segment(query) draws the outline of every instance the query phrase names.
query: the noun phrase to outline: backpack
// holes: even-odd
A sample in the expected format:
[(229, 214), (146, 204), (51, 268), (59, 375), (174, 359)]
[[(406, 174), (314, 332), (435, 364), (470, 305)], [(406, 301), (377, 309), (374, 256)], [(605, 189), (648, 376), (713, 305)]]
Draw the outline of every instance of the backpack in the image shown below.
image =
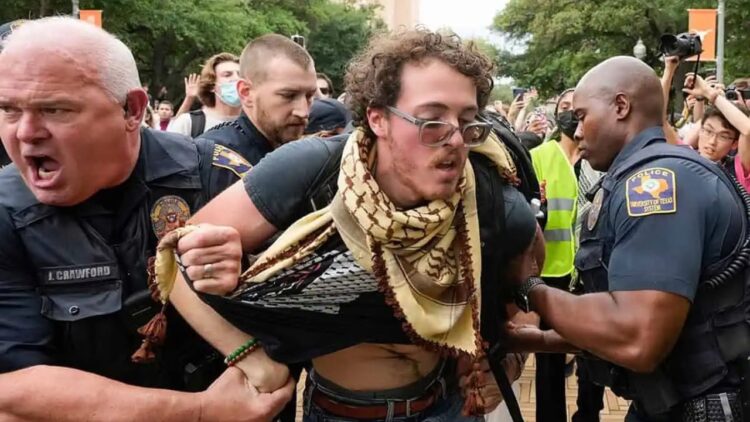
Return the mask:
[(191, 111), (189, 113), (191, 121), (191, 132), (190, 134), (191, 138), (195, 138), (201, 135), (204, 131), (206, 123), (206, 117), (205, 112), (201, 109), (197, 110)]

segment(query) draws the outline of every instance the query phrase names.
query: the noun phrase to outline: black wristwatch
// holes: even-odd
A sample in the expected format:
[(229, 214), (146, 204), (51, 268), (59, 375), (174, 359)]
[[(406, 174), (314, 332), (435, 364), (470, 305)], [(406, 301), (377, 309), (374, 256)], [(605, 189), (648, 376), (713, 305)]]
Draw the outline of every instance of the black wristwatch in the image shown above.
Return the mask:
[(531, 308), (529, 300), (529, 294), (531, 290), (535, 287), (539, 285), (545, 285), (544, 281), (538, 277), (529, 277), (526, 281), (517, 287), (516, 288), (514, 297), (516, 305), (524, 312), (530, 312)]

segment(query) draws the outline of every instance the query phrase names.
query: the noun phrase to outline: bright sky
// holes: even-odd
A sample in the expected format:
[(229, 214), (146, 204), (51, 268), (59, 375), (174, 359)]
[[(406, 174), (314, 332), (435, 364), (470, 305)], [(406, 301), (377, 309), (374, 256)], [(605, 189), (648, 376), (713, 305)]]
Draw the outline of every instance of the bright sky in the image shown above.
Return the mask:
[(508, 0), (420, 0), (420, 22), (431, 29), (438, 29), (444, 27), (449, 27), (463, 37), (482, 37), (487, 38), (495, 42), (500, 42), (496, 36), (492, 36), (489, 27), (498, 11), (502, 10)]

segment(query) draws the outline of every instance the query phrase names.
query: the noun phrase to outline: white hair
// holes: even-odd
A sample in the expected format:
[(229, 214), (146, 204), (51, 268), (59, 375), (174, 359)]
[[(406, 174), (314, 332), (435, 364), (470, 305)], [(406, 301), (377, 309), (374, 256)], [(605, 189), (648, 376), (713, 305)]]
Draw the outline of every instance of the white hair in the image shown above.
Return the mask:
[[(65, 57), (81, 68), (82, 74), (93, 71), (98, 83), (118, 102), (125, 102), (128, 91), (141, 88), (136, 62), (129, 48), (115, 36), (92, 24), (69, 17), (49, 17), (36, 20), (26, 21), (12, 32), (3, 43), (3, 53), (27, 50), (42, 51), (47, 50)], [(36, 59), (43, 60), (43, 56)]]

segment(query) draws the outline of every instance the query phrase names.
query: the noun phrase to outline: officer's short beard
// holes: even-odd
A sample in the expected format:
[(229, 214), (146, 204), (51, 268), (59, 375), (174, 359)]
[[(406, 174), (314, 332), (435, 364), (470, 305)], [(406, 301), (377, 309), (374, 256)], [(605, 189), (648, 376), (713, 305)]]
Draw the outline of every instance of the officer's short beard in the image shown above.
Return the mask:
[(300, 139), (303, 135), (307, 121), (286, 121), (279, 123), (274, 121), (273, 119), (265, 110), (259, 98), (256, 104), (258, 111), (258, 121), (254, 122), (258, 128), (266, 136), (268, 141), (274, 146), (278, 146), (288, 142)]

